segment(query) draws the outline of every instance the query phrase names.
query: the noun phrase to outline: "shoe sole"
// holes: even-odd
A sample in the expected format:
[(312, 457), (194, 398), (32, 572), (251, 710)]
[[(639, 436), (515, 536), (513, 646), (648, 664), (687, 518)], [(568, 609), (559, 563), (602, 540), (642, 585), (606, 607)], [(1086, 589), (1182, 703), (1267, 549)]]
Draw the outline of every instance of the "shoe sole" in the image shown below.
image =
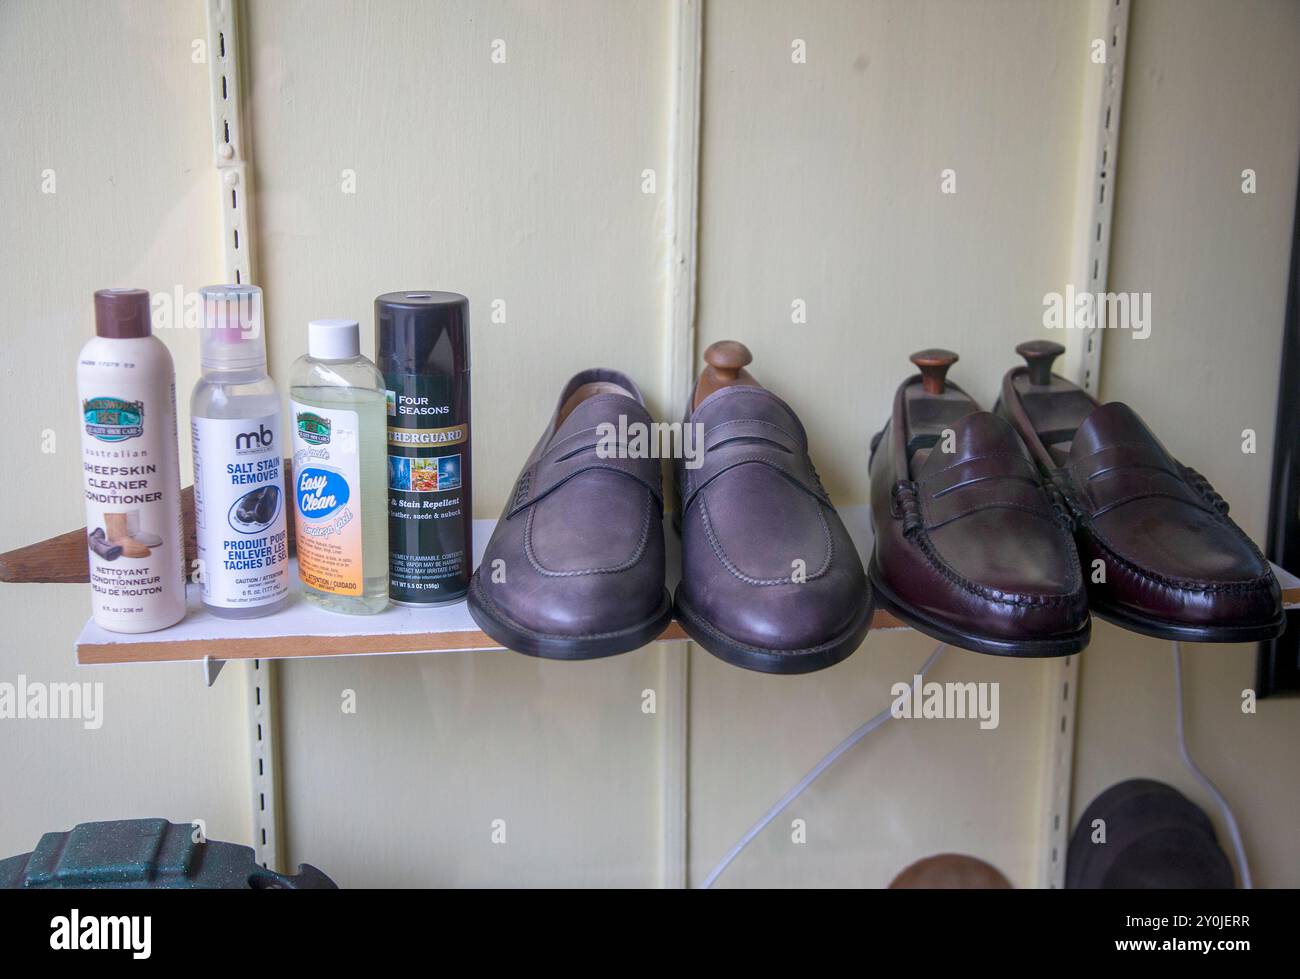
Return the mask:
[(780, 675), (796, 675), (814, 672), (833, 666), (847, 658), (860, 647), (869, 630), (874, 610), (873, 597), (869, 588), (863, 607), (851, 625), (836, 637), (818, 646), (799, 649), (772, 649), (745, 644), (725, 634), (697, 614), (683, 598), (679, 585), (675, 602), (677, 618), (691, 639), (719, 659), (731, 665), (758, 672)]
[(1151, 637), (1165, 640), (1202, 643), (1244, 643), (1269, 641), (1282, 635), (1286, 626), (1286, 615), (1283, 609), (1277, 618), (1268, 622), (1243, 625), (1201, 626), (1184, 624), (1143, 615), (1090, 599), (1090, 610), (1103, 619), (1127, 630)]
[(516, 652), (539, 658), (574, 661), (603, 658), (636, 650), (656, 640), (673, 620), (672, 596), (664, 588), (660, 605), (651, 617), (625, 629), (594, 635), (572, 636), (538, 633), (506, 618), (483, 592), (478, 573), (471, 578), (467, 603), (471, 617), (491, 639)]
[(1046, 658), (1072, 655), (1079, 652), (1088, 645), (1091, 635), (1091, 618), (1085, 621), (1080, 629), (1072, 633), (1033, 639), (1010, 640), (956, 630), (950, 625), (938, 621), (903, 602), (883, 583), (873, 555), (868, 572), (875, 592), (877, 603), (914, 629), (942, 642), (978, 653), (1015, 658)]

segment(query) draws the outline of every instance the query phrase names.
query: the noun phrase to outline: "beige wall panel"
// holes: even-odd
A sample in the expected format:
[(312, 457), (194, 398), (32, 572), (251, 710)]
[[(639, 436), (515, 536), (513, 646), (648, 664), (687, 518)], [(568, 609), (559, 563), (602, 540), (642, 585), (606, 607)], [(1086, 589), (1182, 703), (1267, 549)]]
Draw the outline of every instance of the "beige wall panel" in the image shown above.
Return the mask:
[[(460, 290), (472, 300), (475, 514), (495, 518), (569, 376), (588, 366), (610, 366), (632, 374), (659, 412), (664, 407), (658, 274), (665, 179), (669, 7), (662, 3), (253, 3), (247, 26), (261, 280), (267, 290), (273, 367), (280, 379), (305, 347), (306, 321), (317, 316), (350, 316), (362, 321), (363, 351), (373, 351), (373, 298), (386, 290), (433, 287)], [(650, 649), (603, 664), (539, 663), (514, 654), (388, 658), (348, 663), (295, 663), (284, 668), (284, 799), (291, 859), (316, 861), (346, 884), (653, 883), (657, 878), (657, 718), (641, 714), (639, 694), (657, 678), (658, 654)], [(360, 707), (356, 718), (340, 713), (340, 690), (357, 689)], [(508, 844), (491, 843), (491, 820), (506, 819)], [(656, 170), (658, 194), (640, 192), (644, 169)], [(506, 302), (507, 324), (491, 323), (492, 300)], [(341, 192), (343, 169), (356, 171), (356, 195)], [(495, 39), (505, 41), (506, 63), (491, 61)]]
[[(1111, 266), (1112, 290), (1151, 293), (1153, 323), (1146, 341), (1110, 332), (1103, 348), (1103, 395), (1133, 404), (1177, 457), (1205, 474), (1231, 504), (1233, 516), (1258, 542), (1266, 529), (1280, 351), (1294, 219), (1300, 124), (1300, 97), (1295, 70), (1300, 61), (1300, 6), (1285, 0), (1231, 4), (1206, 1), (1142, 0), (1133, 3)], [(1300, 850), (1295, 814), (1300, 808), (1300, 773), (1293, 752), (1300, 730), (1300, 700), (1265, 700), (1253, 716), (1241, 713), (1242, 690), (1254, 686), (1255, 645), (1184, 647), (1189, 742), (1192, 755), (1234, 806), (1258, 886), (1300, 886)], [(1102, 627), (1082, 660), (1075, 794), (1076, 815), (1100, 790), (1124, 778), (1142, 776), (1169, 781), (1207, 808), (1228, 845), (1218, 811), (1181, 764), (1174, 739), (1173, 677), (1169, 644)], [(1242, 431), (1249, 427), (1258, 433), (1258, 453), (1242, 454)], [(1242, 194), (1242, 169), (1257, 173), (1258, 193)]]
[[(93, 333), (92, 292), (108, 286), (141, 286), (157, 292), (194, 288), (221, 277), (220, 234), (209, 130), (207, 65), (191, 63), (191, 43), (207, 34), (201, 3), (13, 0), (0, 4), (0, 59), (9, 92), (0, 103), (0, 127), (6, 134), (0, 208), (7, 230), (0, 238), (0, 265), (5, 299), (3, 392), (6, 469), (0, 484), (0, 551), (83, 525), (75, 371), (78, 349)], [(0, 802), (0, 856), (30, 850), (42, 833), (97, 819), (164, 816), (177, 821), (205, 818), (211, 838), (250, 842), (246, 741), (242, 724), (243, 688), (236, 673), (212, 690), (205, 689), (197, 667), (76, 668), (72, 644), (89, 614), (88, 585), (0, 585), (0, 681), (103, 682), (104, 724), (96, 731), (73, 720), (0, 720), (0, 784), (10, 787)], [(159, 331), (176, 360), (181, 432), (188, 431), (188, 393), (197, 375), (197, 336), (190, 330)], [(55, 194), (42, 193), (43, 170), (54, 170)], [(182, 437), (182, 474), (190, 470), (189, 439)], [(55, 452), (41, 451), (45, 430), (54, 432)]]
[[(405, 656), (286, 664), (281, 692), (287, 837), (291, 861), (317, 862), (344, 886), (651, 886), (657, 883), (658, 757), (655, 748), (666, 713), (643, 714), (642, 690), (660, 687), (655, 646), (624, 656), (581, 663), (552, 662), (505, 652)], [(355, 691), (356, 714), (342, 712), (343, 690)], [(505, 843), (493, 842), (497, 819), (505, 822)], [(681, 647), (666, 647), (669, 654), (683, 655)]]
[[(790, 400), (808, 428), (819, 470), (837, 501), (867, 501), (867, 442), (884, 422), (894, 391), (911, 368), (908, 353), (929, 346), (950, 347), (963, 357), (951, 376), (990, 409), (1002, 375), (1013, 364), (1015, 343), (1041, 332), (1043, 293), (1063, 289), (1068, 260), (1080, 94), (1087, 57), (1083, 3), (827, 2), (808, 4), (714, 0), (706, 5), (701, 220), (700, 344), (734, 336), (751, 346), (756, 376)], [(791, 64), (792, 40), (807, 41), (807, 64)], [(955, 169), (957, 193), (941, 194), (942, 170)], [(791, 302), (806, 301), (808, 323), (791, 323)]]
[[(354, 317), (362, 322), (363, 352), (373, 354), (373, 299), (384, 291), (443, 287), (466, 293), (472, 304), (475, 515), (495, 518), (569, 376), (586, 366), (611, 366), (631, 373), (652, 401), (663, 391), (657, 279), (666, 151), (665, 119), (668, 8), (663, 3), (582, 3), (251, 3), (247, 26), (260, 276), (267, 293), (272, 366), (280, 379), (305, 348), (307, 320), (324, 316)], [(659, 194), (640, 192), (644, 169), (656, 170)], [(504, 300), (507, 323), (490, 322), (494, 300)], [(343, 193), (343, 170), (355, 171), (356, 194)], [(493, 63), (493, 43), (504, 41), (506, 63)]]
[[(977, 720), (890, 720), (854, 747), (758, 836), (719, 880), (717, 886), (883, 887), (911, 861), (940, 852), (965, 852), (991, 862), (1018, 886), (1033, 886), (1038, 862), (1037, 790), (1043, 772), (1039, 736), (1045, 725), (1044, 664), (1010, 661), (949, 648), (925, 679), (940, 682), (989, 681), (999, 683), (999, 727), (982, 731)], [(691, 669), (690, 881), (697, 886), (748, 828), (834, 746), (890, 702), (893, 683), (908, 682), (936, 645), (930, 638), (907, 632), (872, 635), (863, 649), (831, 670), (803, 677), (771, 677), (732, 668), (693, 646)], [(792, 820), (805, 821), (807, 843), (794, 843)]]
[[(1083, 5), (1060, 3), (762, 3), (713, 0), (706, 6), (701, 209), (700, 345), (732, 336), (751, 346), (756, 376), (791, 402), (809, 430), (815, 461), (837, 502), (866, 502), (868, 439), (882, 426), (913, 350), (944, 345), (962, 354), (952, 377), (990, 409), (1017, 342), (1041, 334), (1042, 294), (1063, 289), (1069, 256), (1075, 149), (1087, 48)], [(883, 886), (911, 860), (949, 849), (991, 860), (1020, 887), (1033, 884), (1038, 868), (1046, 672), (1041, 665), (949, 651), (934, 679), (1000, 682), (1001, 726), (982, 733), (971, 720), (890, 723), (847, 756), (756, 841), (721, 883)], [(780, 681), (727, 668), (695, 651), (691, 696), (691, 877), (697, 883), (734, 840), (837, 741), (889, 702), (889, 686), (909, 679), (934, 643), (916, 634), (875, 634), (852, 659), (828, 672)], [(809, 844), (791, 844), (790, 819), (809, 819)], [(941, 194), (942, 170), (956, 170), (956, 195)], [(808, 323), (791, 323), (791, 302), (807, 302)], [(791, 63), (793, 40), (807, 42), (807, 64)]]

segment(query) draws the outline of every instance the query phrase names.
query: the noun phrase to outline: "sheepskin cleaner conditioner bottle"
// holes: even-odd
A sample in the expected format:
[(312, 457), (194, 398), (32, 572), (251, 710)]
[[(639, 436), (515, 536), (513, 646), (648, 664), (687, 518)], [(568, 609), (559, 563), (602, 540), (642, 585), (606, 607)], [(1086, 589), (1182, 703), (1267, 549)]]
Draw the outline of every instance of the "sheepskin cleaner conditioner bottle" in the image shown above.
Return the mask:
[(186, 615), (186, 604), (173, 361), (165, 345), (152, 335), (150, 296), (144, 289), (109, 289), (94, 293), (96, 336), (86, 343), (78, 357), (77, 382), (81, 413), (81, 449), (93, 618), (100, 627), (114, 632), (139, 633), (161, 630), (179, 622)]
[(191, 415), (199, 576), (204, 606), (215, 616), (236, 619), (259, 617), (284, 607), (290, 599), (286, 506), (281, 437), (281, 404), (276, 388), (267, 374), (261, 289), (246, 285), (221, 285), (202, 288), (204, 319), (201, 335), (201, 377), (192, 394)]

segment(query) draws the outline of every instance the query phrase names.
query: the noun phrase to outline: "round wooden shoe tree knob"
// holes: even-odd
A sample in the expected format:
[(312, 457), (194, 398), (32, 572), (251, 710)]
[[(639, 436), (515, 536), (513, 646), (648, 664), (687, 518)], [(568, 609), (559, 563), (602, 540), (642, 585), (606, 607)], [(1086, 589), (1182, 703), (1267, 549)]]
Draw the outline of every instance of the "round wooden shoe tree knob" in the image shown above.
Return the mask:
[(1053, 361), (1066, 351), (1064, 346), (1056, 342), (1044, 340), (1034, 340), (1021, 343), (1014, 349), (1023, 357), (1027, 364), (1030, 383), (1035, 386), (1047, 386), (1051, 384)]
[(924, 391), (929, 394), (939, 395), (944, 393), (946, 372), (959, 359), (959, 355), (951, 351), (938, 348), (932, 348), (913, 353), (909, 360), (921, 370)]
[(696, 407), (709, 395), (723, 387), (736, 385), (759, 386), (757, 381), (744, 368), (753, 361), (752, 352), (742, 343), (730, 340), (722, 340), (711, 344), (704, 352), (705, 367), (700, 376), (694, 403)]
[(752, 354), (744, 344), (737, 341), (723, 340), (712, 344), (704, 351), (704, 360), (719, 381), (728, 382), (737, 380), (742, 369), (753, 361)]

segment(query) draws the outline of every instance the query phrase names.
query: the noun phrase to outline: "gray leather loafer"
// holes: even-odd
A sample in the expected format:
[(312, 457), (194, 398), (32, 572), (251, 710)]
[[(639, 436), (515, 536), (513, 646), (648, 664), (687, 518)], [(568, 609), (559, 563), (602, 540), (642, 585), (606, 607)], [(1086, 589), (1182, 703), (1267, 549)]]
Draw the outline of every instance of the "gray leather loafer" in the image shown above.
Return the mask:
[(805, 431), (789, 405), (761, 386), (743, 369), (752, 357), (742, 344), (725, 341), (713, 345), (704, 353), (708, 364), (693, 393), (686, 423), (701, 426), (703, 441), (702, 465), (690, 469), (682, 458), (675, 465), (682, 548), (682, 579), (676, 593), (677, 616), (690, 636), (709, 652), (731, 664), (767, 673), (796, 674), (822, 669), (843, 660), (857, 649), (869, 629), (873, 607), (870, 587), (854, 545), (823, 488), (808, 455)]
[(606, 422), (622, 433), (635, 422), (649, 426), (651, 420), (636, 385), (620, 372), (594, 369), (580, 372), (565, 387), (552, 420), (525, 464), (469, 587), (468, 606), (472, 617), (489, 636), (511, 649), (540, 657), (575, 660), (608, 656), (638, 648), (656, 639), (672, 619), (671, 601), (666, 590), (660, 464), (658, 458), (626, 458), (626, 451), (610, 452), (610, 440), (601, 441)]

